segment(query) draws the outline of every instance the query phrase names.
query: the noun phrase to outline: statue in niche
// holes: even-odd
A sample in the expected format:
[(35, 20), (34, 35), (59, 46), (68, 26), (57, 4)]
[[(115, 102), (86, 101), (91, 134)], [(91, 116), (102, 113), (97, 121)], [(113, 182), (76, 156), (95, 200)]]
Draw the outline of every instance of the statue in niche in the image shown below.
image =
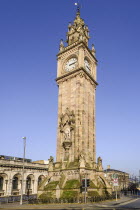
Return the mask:
[(67, 108), (65, 112), (65, 114), (61, 114), (60, 118), (60, 122), (59, 126), (60, 128), (60, 132), (64, 132), (64, 127), (65, 129), (66, 125), (71, 128), (69, 129), (72, 130), (74, 129), (75, 121), (75, 117), (74, 112), (69, 110), (69, 108)]
[(61, 114), (60, 119), (60, 125), (59, 123), (60, 130), (61, 134), (62, 132), (62, 137), (64, 142), (68, 142), (72, 140), (71, 138), (71, 134), (74, 129), (75, 123), (75, 117), (74, 112), (69, 110), (69, 108), (67, 108), (65, 112), (65, 114)]
[(72, 134), (74, 130), (75, 126), (75, 117), (74, 112), (69, 110), (69, 108), (66, 108), (65, 114), (62, 113), (60, 117), (60, 122), (59, 126), (61, 134), (62, 141), (62, 145), (64, 149), (64, 161), (68, 161), (69, 159), (70, 148), (72, 144), (72, 140), (73, 134)]
[(70, 141), (70, 128), (66, 128), (64, 131), (64, 141)]

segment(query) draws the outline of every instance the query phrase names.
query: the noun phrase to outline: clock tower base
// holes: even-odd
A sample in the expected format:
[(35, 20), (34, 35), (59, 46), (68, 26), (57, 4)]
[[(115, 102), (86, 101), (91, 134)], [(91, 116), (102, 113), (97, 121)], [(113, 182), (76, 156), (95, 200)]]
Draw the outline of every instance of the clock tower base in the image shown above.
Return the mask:
[[(38, 190), (38, 196), (41, 200), (48, 199), (81, 199), (81, 200), (86, 197), (85, 196), (89, 198), (111, 194), (112, 190), (112, 189), (108, 182), (106, 181), (102, 166), (102, 160), (99, 156), (97, 163), (94, 163), (92, 167), (87, 163), (85, 161), (84, 157), (81, 157), (80, 159), (73, 162), (64, 161), (62, 162), (53, 162), (52, 156), (49, 160), (49, 162), (48, 175), (41, 185)], [(88, 185), (89, 186), (84, 186), (85, 180), (86, 178), (86, 185)]]

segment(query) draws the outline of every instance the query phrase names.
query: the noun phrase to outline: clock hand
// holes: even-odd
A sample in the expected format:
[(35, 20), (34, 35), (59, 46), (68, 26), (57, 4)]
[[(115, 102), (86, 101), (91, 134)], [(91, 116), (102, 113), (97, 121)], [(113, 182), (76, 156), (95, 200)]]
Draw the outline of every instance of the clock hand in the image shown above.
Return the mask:
[(85, 66), (88, 68), (89, 71), (91, 69), (87, 66)]
[(74, 63), (69, 64), (69, 66), (75, 64), (77, 62), (72, 62)]

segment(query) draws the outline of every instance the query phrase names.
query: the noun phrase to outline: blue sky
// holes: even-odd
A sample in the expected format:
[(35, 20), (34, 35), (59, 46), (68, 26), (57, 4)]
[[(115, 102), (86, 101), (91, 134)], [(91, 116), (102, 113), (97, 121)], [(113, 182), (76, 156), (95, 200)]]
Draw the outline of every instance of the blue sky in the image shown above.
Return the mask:
[[(48, 159), (50, 155), (55, 156), (56, 148), (57, 108), (57, 99), (58, 89), (55, 81), (56, 75), (56, 55), (58, 51), (60, 38), (66, 39), (66, 35), (68, 23), (74, 20), (76, 11), (75, 0), (0, 0), (0, 104), (0, 154), (15, 156), (20, 157), (23, 155), (23, 143), (22, 136), (26, 136), (27, 140), (26, 157), (35, 160), (44, 159)], [(112, 168), (125, 171), (137, 175), (140, 168), (139, 158), (140, 138), (140, 79), (140, 11), (140, 0), (81, 0), (82, 7), (81, 12), (81, 16), (89, 27), (90, 31), (90, 37), (89, 48), (93, 42), (97, 51), (98, 67), (98, 81), (99, 85), (96, 92), (96, 130), (97, 156), (102, 156), (104, 168), (109, 164)]]

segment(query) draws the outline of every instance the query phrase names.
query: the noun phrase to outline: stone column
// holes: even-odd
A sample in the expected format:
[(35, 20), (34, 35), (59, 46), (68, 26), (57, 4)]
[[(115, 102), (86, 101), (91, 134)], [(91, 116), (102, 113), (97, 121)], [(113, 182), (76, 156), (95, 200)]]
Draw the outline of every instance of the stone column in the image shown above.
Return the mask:
[(8, 190), (8, 179), (5, 179), (4, 182), (4, 196), (7, 196)]
[(12, 193), (12, 179), (9, 179), (8, 182), (7, 190), (7, 194), (9, 197)]
[(38, 178), (34, 178), (36, 179), (32, 180), (33, 182), (32, 181), (33, 186), (32, 190), (32, 194), (37, 194), (38, 186)]
[[(23, 184), (23, 196), (26, 192), (26, 179), (24, 177)], [(22, 180), (20, 180), (19, 195), (20, 193), (21, 195), (21, 188)]]

